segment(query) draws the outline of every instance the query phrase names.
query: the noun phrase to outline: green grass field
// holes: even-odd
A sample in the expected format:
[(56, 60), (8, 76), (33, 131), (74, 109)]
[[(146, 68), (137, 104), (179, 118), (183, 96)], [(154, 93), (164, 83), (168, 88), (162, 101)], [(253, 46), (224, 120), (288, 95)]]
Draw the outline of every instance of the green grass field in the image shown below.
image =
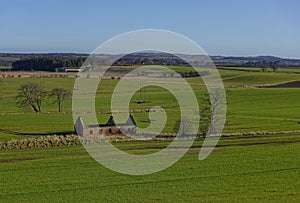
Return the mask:
[[(279, 135), (263, 137), (237, 137), (223, 138), (210, 156), (203, 161), (198, 161), (198, 155), (202, 141), (195, 142), (193, 148), (178, 162), (166, 170), (145, 176), (133, 176), (118, 174), (102, 166), (92, 159), (81, 146), (67, 147), (60, 147), (41, 150), (13, 151), (0, 152), (0, 169), (1, 173), (0, 180), (0, 201), (5, 202), (59, 202), (156, 202), (251, 202), (255, 201), (260, 202), (300, 202), (300, 185), (299, 181), (300, 173), (300, 164), (299, 160), (300, 148), (300, 135)], [(145, 142), (116, 143), (117, 147), (123, 150), (138, 154), (156, 151), (166, 146), (167, 142), (161, 141)]]
[[(0, 151), (0, 202), (163, 202), (300, 202), (300, 164), (299, 160), (300, 148), (300, 134), (278, 134), (276, 135), (234, 136), (221, 138), (217, 146), (209, 157), (203, 161), (198, 161), (198, 155), (203, 140), (197, 140), (185, 156), (175, 164), (166, 170), (145, 176), (132, 176), (120, 174), (109, 170), (92, 159), (82, 146), (56, 147), (42, 149), (22, 150), (17, 151), (5, 150)], [(300, 130), (300, 88), (254, 88), (258, 85), (282, 83), (300, 79), (299, 74), (293, 73), (251, 72), (228, 70), (220, 70), (226, 90), (228, 112), (225, 133), (270, 131)], [(21, 83), (33, 81), (42, 83), (47, 91), (56, 87), (62, 87), (72, 90), (74, 85), (74, 79), (60, 78), (8, 78), (0, 80), (0, 142), (15, 139), (45, 135), (73, 133), (73, 124), (71, 104), (71, 99), (67, 100), (64, 106), (64, 113), (57, 113), (56, 105), (50, 97), (43, 104), (41, 114), (33, 113), (31, 109), (21, 109), (16, 106), (17, 90)], [(147, 99), (145, 103), (140, 103), (139, 93), (135, 94), (131, 101), (130, 108), (143, 110), (159, 105), (164, 108), (168, 116), (167, 124), (163, 132), (174, 132), (176, 123), (180, 117), (178, 104), (172, 95), (161, 88), (151, 86), (147, 88)], [(147, 154), (156, 152), (166, 147), (171, 141), (114, 142), (116, 147), (129, 153), (140, 154)], [(97, 92), (96, 99), (96, 112), (110, 111), (110, 96), (118, 80), (103, 80)], [(191, 85), (199, 101), (206, 92), (199, 77), (186, 79)], [(139, 127), (146, 127), (149, 123), (148, 112), (133, 113)], [(106, 122), (110, 114), (97, 113), (98, 121), (102, 123)], [(188, 67), (171, 67), (179, 72), (188, 71)]]
[(282, 83), (295, 80), (299, 80), (300, 79), (300, 75), (299, 74), (291, 73), (290, 74), (286, 73), (280, 73), (264, 72), (266, 73), (258, 72), (246, 72), (227, 70), (220, 70), (222, 77), (225, 86), (241, 86), (239, 87), (248, 86), (262, 85), (275, 84)]
[[(227, 90), (228, 112), (227, 121), (225, 132), (277, 131), (290, 130), (300, 130), (300, 102), (300, 90), (297, 88), (290, 88), (286, 89), (280, 88), (243, 88), (243, 86), (279, 83), (295, 80), (300, 78), (298, 74), (245, 72), (221, 70), (220, 72)], [(25, 136), (52, 134), (61, 134), (68, 133), (73, 131), (73, 123), (71, 113), (71, 98), (66, 101), (64, 107), (64, 113), (60, 114), (56, 113), (56, 104), (53, 104), (53, 99), (49, 98), (42, 105), (43, 114), (34, 114), (31, 109), (20, 109), (16, 105), (17, 90), (21, 83), (32, 81), (41, 82), (47, 90), (56, 87), (63, 87), (72, 90), (74, 85), (74, 79), (60, 78), (26, 78), (12, 79), (2, 79), (0, 82), (1, 91), (0, 98), (0, 141), (20, 138)], [(155, 87), (147, 87), (147, 103), (137, 103), (140, 100), (138, 92), (132, 99), (130, 109), (141, 109), (145, 110), (157, 105), (164, 107), (168, 115), (168, 122), (163, 132), (173, 132), (175, 128), (176, 123), (180, 118), (178, 103), (172, 95), (161, 88)], [(110, 98), (114, 88), (119, 80), (102, 80), (96, 98), (96, 111), (110, 111)], [(193, 84), (203, 84), (199, 78), (188, 78), (187, 80), (192, 86), (198, 99), (202, 98), (206, 91), (204, 87)], [(148, 125), (149, 120), (147, 112), (143, 112), (133, 114), (139, 126), (144, 127)], [(105, 123), (110, 114), (102, 114), (98, 113), (98, 119), (100, 123)]]

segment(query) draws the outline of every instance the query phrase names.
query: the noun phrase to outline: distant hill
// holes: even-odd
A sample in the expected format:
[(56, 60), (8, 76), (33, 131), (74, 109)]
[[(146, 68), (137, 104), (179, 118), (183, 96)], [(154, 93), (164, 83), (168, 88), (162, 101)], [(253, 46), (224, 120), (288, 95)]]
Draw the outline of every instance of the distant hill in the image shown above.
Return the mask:
[(282, 67), (300, 67), (300, 60), (298, 59), (288, 59), (271, 56), (266, 56), (246, 57), (237, 57), (217, 56), (210, 56), (214, 63), (218, 66), (222, 66), (241, 67), (275, 67), (273, 66)]
[[(55, 68), (62, 66), (80, 67), (84, 59), (88, 57), (88, 54), (68, 53), (38, 53), (40, 54), (32, 53), (27, 54), (19, 53), (0, 53), (0, 67), (12, 66), (14, 70), (38, 70), (55, 71)], [(226, 66), (231, 67), (300, 67), (300, 59), (288, 59), (271, 56), (240, 57), (230, 56), (210, 56), (215, 65), (222, 67)], [(114, 65), (137, 65), (141, 64), (168, 65), (176, 65), (187, 66), (189, 65), (185, 61), (178, 57), (170, 54), (164, 53), (140, 52), (142, 53), (135, 53), (124, 56), (115, 62)], [(189, 59), (192, 61), (205, 56), (195, 55), (179, 55)], [(111, 57), (109, 55), (101, 55), (101, 60)], [(47, 60), (47, 69), (41, 67), (45, 62)], [(30, 67), (25, 69), (24, 67)]]

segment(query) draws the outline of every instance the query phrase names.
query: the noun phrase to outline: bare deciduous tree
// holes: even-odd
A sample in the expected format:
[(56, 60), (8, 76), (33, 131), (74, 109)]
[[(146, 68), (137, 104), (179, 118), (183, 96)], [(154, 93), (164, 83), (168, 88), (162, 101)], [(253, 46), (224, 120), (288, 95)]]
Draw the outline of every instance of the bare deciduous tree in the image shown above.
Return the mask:
[(17, 103), (19, 107), (23, 108), (29, 106), (37, 113), (39, 113), (41, 112), (41, 108), (42, 102), (45, 98), (46, 94), (46, 92), (43, 87), (40, 83), (30, 82), (26, 83), (24, 83), (20, 86), (18, 94), (18, 99)]
[(206, 135), (210, 126), (212, 113), (212, 107), (211, 102), (209, 96), (210, 95), (206, 95), (201, 99), (199, 108), (200, 112), (200, 124), (199, 129), (200, 133), (204, 136)]
[(68, 90), (63, 88), (55, 88), (50, 91), (49, 96), (54, 96), (55, 98), (55, 103), (57, 103), (58, 107), (58, 112), (62, 112), (63, 104), (64, 100), (70, 96), (71, 94), (72, 93)]

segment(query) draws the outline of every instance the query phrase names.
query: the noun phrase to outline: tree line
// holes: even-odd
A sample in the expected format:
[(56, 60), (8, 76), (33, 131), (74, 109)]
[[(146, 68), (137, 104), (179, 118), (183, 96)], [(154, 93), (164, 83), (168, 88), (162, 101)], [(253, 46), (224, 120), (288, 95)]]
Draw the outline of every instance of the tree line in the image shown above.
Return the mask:
[(48, 71), (53, 72), (57, 71), (58, 68), (67, 67), (80, 67), (83, 63), (85, 61), (86, 57), (66, 57), (54, 56), (52, 57), (38, 57), (26, 58), (16, 61), (15, 60), (12, 64), (12, 71)]
[(30, 82), (26, 83), (22, 83), (18, 90), (17, 102), (17, 106), (21, 108), (30, 107), (34, 112), (39, 113), (41, 112), (42, 103), (44, 102), (47, 97), (53, 97), (55, 98), (54, 103), (56, 103), (58, 108), (58, 112), (62, 112), (63, 106), (65, 99), (71, 96), (71, 91), (63, 88), (53, 88), (53, 89), (49, 91), (45, 91), (43, 86), (39, 83), (33, 82)]

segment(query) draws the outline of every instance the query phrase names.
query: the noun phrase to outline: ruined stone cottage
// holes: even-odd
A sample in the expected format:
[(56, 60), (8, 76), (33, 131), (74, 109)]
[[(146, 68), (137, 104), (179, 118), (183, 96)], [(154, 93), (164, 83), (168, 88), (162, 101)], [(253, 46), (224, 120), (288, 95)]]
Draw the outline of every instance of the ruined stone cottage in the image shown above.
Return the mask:
[(78, 117), (75, 123), (74, 129), (76, 133), (80, 136), (102, 135), (120, 135), (124, 134), (129, 135), (134, 135), (136, 132), (136, 123), (132, 115), (130, 114), (126, 122), (127, 123), (117, 124), (115, 123), (113, 116), (110, 116), (110, 117), (106, 123), (107, 124), (101, 124), (91, 125), (85, 126), (81, 117)]

